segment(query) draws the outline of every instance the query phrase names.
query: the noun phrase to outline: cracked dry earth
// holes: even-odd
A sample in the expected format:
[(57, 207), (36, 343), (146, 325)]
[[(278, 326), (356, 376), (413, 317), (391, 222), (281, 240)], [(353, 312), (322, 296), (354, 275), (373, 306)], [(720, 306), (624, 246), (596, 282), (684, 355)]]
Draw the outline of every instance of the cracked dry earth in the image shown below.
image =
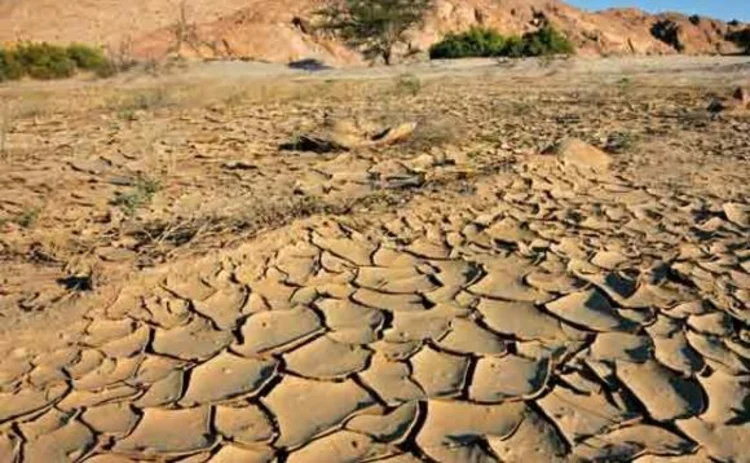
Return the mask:
[[(393, 207), (342, 215), (316, 215), (262, 234), (241, 246), (150, 269), (97, 300), (77, 302), (88, 307), (82, 319), (60, 328), (61, 336), (48, 344), (19, 341), (0, 363), (0, 462), (122, 462), (147, 460), (191, 462), (418, 462), (535, 461), (750, 462), (750, 289), (749, 208), (740, 195), (732, 197), (646, 183), (628, 167), (574, 155), (532, 155), (472, 180), (470, 187), (427, 192)], [(747, 200), (747, 185), (733, 185)]]
[(419, 200), (395, 213), (357, 219), (313, 218), (242, 248), (186, 266), (170, 268), (123, 289), (112, 303), (90, 312), (78, 343), (37, 357), (10, 358), (2, 366), (0, 461), (51, 461), (125, 461), (160, 458), (194, 461), (510, 461), (617, 460), (746, 461), (749, 430), (747, 419), (750, 332), (748, 326), (747, 210), (728, 203), (709, 221), (697, 226), (695, 214), (705, 214), (709, 204), (691, 195), (670, 196), (616, 175), (591, 173), (543, 157), (478, 183), (475, 195), (439, 203)]

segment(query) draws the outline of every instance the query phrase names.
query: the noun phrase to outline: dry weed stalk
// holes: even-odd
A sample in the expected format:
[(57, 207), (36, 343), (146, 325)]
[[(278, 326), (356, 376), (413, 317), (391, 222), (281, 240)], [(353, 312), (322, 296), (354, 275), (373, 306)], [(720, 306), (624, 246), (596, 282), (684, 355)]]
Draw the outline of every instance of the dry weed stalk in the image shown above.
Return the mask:
[(123, 72), (129, 70), (137, 64), (133, 51), (134, 46), (132, 37), (128, 35), (120, 41), (117, 47), (107, 46), (105, 50), (108, 59), (112, 67), (112, 74)]
[(7, 142), (8, 134), (10, 129), (11, 117), (10, 105), (8, 103), (4, 104), (0, 114), (0, 159), (8, 160)]
[(197, 24), (190, 20), (188, 10), (188, 0), (181, 0), (177, 6), (178, 10), (176, 19), (172, 27), (172, 31), (174, 35), (174, 43), (169, 51), (179, 57), (181, 54), (183, 45), (187, 45), (196, 51), (201, 42), (198, 37)]

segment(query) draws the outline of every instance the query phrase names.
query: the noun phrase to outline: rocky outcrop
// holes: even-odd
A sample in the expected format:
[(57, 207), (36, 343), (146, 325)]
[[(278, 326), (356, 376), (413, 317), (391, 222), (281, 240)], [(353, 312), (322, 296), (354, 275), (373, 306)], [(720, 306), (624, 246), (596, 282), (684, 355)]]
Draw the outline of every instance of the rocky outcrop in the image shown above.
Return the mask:
[[(410, 43), (397, 52), (402, 55), (416, 56), (449, 32), (461, 31), (475, 25), (491, 27), (505, 34), (522, 34), (552, 23), (576, 44), (579, 54), (586, 56), (674, 54), (720, 54), (740, 52), (742, 48), (731, 39), (748, 26), (738, 22), (727, 23), (710, 18), (672, 13), (653, 15), (637, 9), (613, 9), (600, 12), (582, 11), (559, 0), (437, 0), (420, 28), (412, 32)], [(179, 53), (186, 57), (248, 59), (284, 63), (310, 59), (333, 65), (355, 65), (363, 63), (362, 57), (339, 42), (315, 33), (315, 12), (326, 0), (221, 0), (213, 2), (202, 0), (186, 0), (185, 16), (193, 33), (179, 48)], [(80, 0), (60, 4), (49, 0), (4, 0), (0, 5), (0, 43), (24, 39), (67, 43), (76, 41), (105, 44), (116, 47), (127, 41), (137, 58), (160, 59), (175, 51), (175, 28), (182, 12), (168, 0), (135, 0), (131, 2), (105, 1), (93, 6)]]

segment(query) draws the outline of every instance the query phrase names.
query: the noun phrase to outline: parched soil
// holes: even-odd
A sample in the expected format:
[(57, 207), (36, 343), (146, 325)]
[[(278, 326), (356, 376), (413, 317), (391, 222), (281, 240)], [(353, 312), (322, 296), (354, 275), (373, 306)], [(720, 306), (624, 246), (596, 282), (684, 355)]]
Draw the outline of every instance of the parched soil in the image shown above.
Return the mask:
[(513, 65), (488, 62), (352, 72), (294, 73), (271, 67), (222, 74), (233, 65), (213, 64), (156, 77), (128, 76), (105, 82), (80, 80), (50, 84), (20, 83), (0, 90), (0, 461), (393, 461), (746, 461), (748, 453), (750, 385), (750, 114), (746, 111), (707, 111), (710, 101), (750, 82), (746, 59), (525, 62)]

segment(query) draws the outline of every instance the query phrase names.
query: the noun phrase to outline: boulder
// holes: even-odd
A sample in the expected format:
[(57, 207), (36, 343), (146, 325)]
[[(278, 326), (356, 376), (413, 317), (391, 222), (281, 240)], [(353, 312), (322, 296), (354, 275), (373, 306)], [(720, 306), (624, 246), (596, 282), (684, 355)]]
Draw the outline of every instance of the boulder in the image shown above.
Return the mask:
[(721, 97), (713, 98), (708, 107), (708, 111), (713, 113), (726, 112), (742, 112), (750, 110), (750, 92), (746, 89), (738, 86), (730, 97)]
[(737, 87), (733, 94), (733, 98), (739, 103), (747, 107), (750, 103), (750, 92), (746, 89), (742, 87)]
[(417, 123), (409, 122), (377, 130), (373, 130), (373, 124), (345, 119), (343, 120), (331, 121), (327, 123), (327, 127), (319, 133), (298, 136), (292, 141), (281, 145), (279, 149), (293, 151), (307, 151), (321, 153), (348, 151), (356, 148), (377, 147), (400, 143), (411, 137), (417, 126)]
[(566, 165), (572, 165), (581, 168), (586, 168), (598, 171), (603, 171), (607, 170), (613, 161), (611, 157), (601, 150), (579, 139), (573, 138), (568, 138), (563, 140), (546, 151), (549, 154), (554, 154)]

